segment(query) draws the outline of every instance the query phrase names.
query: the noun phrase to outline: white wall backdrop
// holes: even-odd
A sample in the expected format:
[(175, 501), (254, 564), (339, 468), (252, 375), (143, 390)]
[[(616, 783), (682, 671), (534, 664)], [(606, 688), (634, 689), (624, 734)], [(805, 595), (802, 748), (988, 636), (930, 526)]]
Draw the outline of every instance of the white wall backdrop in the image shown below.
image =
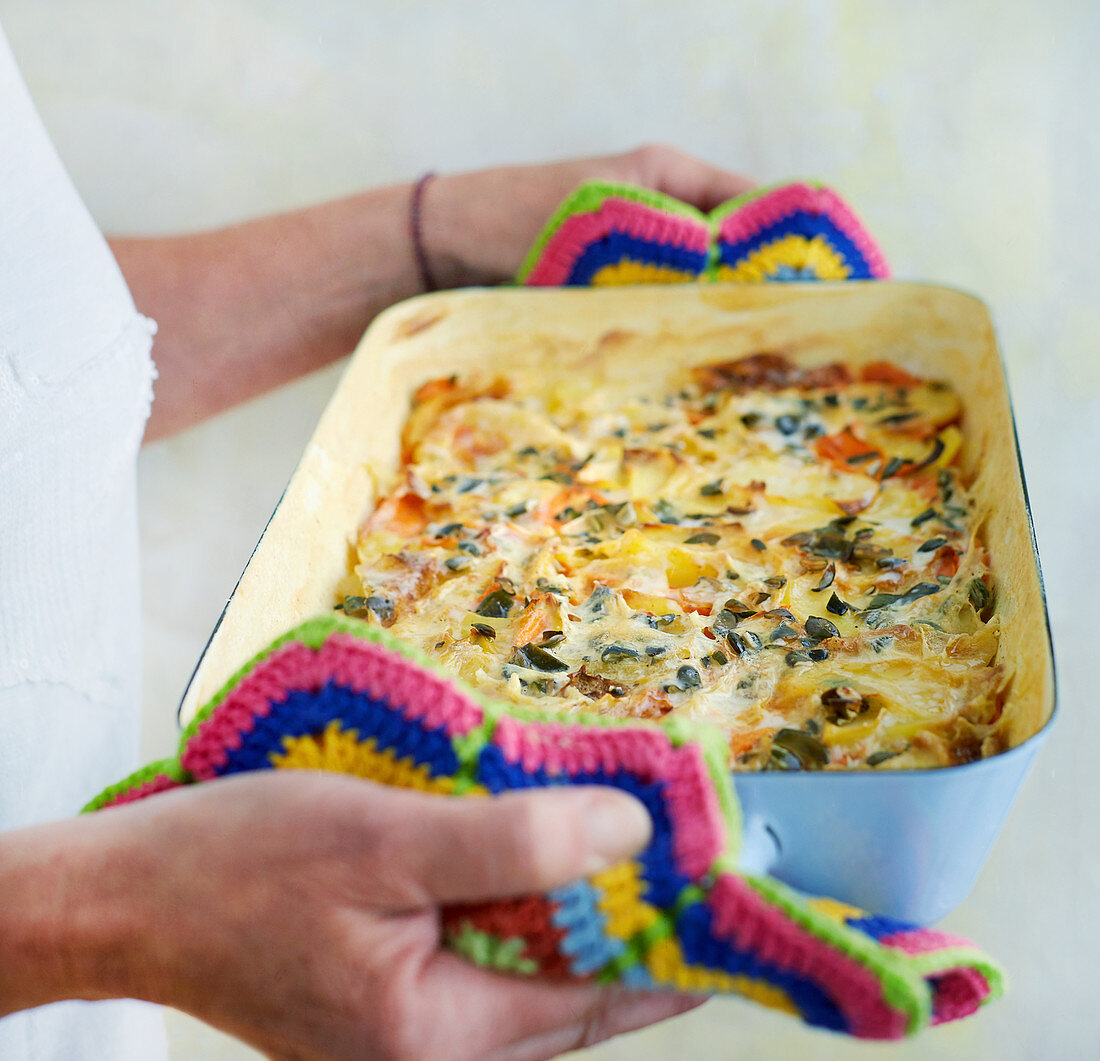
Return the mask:
[[(1100, 7), (1092, 2), (818, 0), (804, 3), (703, 0), (448, 2), (441, 0), (0, 0), (0, 18), (59, 149), (99, 222), (111, 232), (146, 233), (198, 228), (307, 203), (419, 172), (611, 150), (661, 138), (767, 181), (795, 175), (819, 176), (843, 190), (884, 243), (900, 276), (953, 283), (982, 295), (993, 307), (1013, 387), (1061, 667), (1062, 716), (974, 892), (946, 926), (979, 940), (1004, 961), (1014, 981), (1010, 998), (979, 1017), (902, 1048), (859, 1047), (734, 1001), (712, 1002), (696, 1014), (591, 1052), (602, 1061), (692, 1056), (722, 1058), (1079, 1058), (1100, 1056), (1100, 1026), (1089, 984), (1100, 937), (1093, 901), (1100, 891), (1094, 808), (1100, 800), (1092, 661), (1096, 656), (1097, 530), (1100, 524), (1100, 301), (1096, 294), (1100, 137), (1093, 111), (1100, 100)], [(337, 378), (337, 367), (144, 451), (141, 464), (147, 749), (161, 755), (173, 746), (173, 708), (201, 648)], [(242, 1058), (247, 1052), (186, 1019), (172, 1019), (177, 1058)]]

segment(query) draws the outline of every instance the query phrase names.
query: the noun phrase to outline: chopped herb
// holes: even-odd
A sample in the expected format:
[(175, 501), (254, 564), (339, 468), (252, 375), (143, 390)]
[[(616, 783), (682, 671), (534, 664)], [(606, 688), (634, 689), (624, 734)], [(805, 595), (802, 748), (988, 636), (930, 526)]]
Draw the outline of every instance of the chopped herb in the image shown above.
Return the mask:
[(757, 538), (751, 538), (750, 543), (754, 549), (760, 552), (767, 550), (767, 545), (761, 540)]
[(478, 623), (472, 623), (471, 630), (481, 636), (489, 640), (495, 639), (497, 632), (494, 627), (488, 624)]
[(486, 596), (481, 602), (476, 610), (476, 614), (486, 617), (503, 618), (507, 617), (515, 602), (512, 597), (503, 588), (498, 588)]
[(813, 591), (819, 592), (824, 590), (831, 586), (834, 580), (836, 571), (835, 563), (829, 560), (817, 586), (815, 586)]
[(947, 539), (943, 536), (931, 538), (918, 547), (917, 552), (929, 552), (934, 551), (947, 544)]
[(685, 544), (695, 544), (716, 545), (720, 539), (720, 535), (710, 532), (700, 532), (686, 539)]
[(850, 605), (838, 597), (834, 591), (826, 605), (826, 609), (833, 614), (838, 615), (843, 615), (851, 609)]

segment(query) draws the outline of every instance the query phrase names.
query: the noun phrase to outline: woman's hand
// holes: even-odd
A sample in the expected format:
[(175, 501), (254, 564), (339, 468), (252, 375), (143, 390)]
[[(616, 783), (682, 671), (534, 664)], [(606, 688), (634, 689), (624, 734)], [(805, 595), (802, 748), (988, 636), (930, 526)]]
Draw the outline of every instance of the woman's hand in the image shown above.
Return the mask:
[(208, 783), (95, 815), (0, 837), (0, 1012), (64, 998), (140, 997), (181, 1008), (278, 1059), (544, 1059), (684, 1011), (698, 999), (510, 977), (475, 967), (440, 948), (439, 904), (544, 891), (633, 854), (647, 841), (651, 824), (642, 806), (622, 793), (606, 788), (545, 790), (482, 800), (460, 800), (390, 789), (345, 776), (298, 772), (274, 772)]
[(436, 281), (442, 288), (499, 283), (515, 277), (524, 256), (553, 212), (577, 185), (595, 179), (629, 183), (664, 192), (705, 212), (754, 187), (754, 182), (742, 175), (709, 164), (667, 145), (648, 145), (624, 154), (556, 163), (508, 167), (438, 177), (426, 188), (422, 217), (425, 249)]

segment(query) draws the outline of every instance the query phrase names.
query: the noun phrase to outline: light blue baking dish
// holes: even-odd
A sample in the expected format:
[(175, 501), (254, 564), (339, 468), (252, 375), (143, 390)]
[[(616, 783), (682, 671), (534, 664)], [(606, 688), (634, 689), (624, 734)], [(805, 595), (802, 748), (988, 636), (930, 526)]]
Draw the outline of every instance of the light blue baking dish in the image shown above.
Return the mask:
[(348, 545), (397, 461), (400, 430), (412, 391), (425, 379), (455, 371), (534, 365), (547, 356), (625, 376), (638, 372), (637, 351), (702, 363), (776, 348), (807, 362), (888, 358), (921, 373), (951, 380), (965, 405), (963, 463), (986, 510), (985, 535), (998, 588), (997, 609), (1003, 628), (1001, 661), (1013, 669), (1011, 750), (985, 760), (938, 770), (734, 773), (745, 824), (745, 869), (767, 872), (811, 894), (827, 895), (876, 912), (919, 923), (934, 922), (962, 901), (973, 884), (1055, 715), (1054, 665), (1046, 606), (1006, 381), (987, 310), (972, 296), (930, 285), (875, 282), (801, 285), (675, 285), (605, 289), (531, 289), (442, 293), (413, 299), (384, 313), (367, 331), (206, 646), (181, 702), (180, 717), (185, 724), (244, 659), (303, 618), (330, 610), (348, 570)]

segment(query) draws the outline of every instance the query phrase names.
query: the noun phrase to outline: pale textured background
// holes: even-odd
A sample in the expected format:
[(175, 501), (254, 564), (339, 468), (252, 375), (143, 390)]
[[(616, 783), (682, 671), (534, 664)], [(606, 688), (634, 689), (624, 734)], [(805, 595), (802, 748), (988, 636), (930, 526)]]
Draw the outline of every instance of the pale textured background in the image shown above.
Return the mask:
[[(1100, 938), (1093, 900), (1100, 890), (1094, 809), (1100, 801), (1095, 726), (1088, 728), (1099, 582), (1093, 532), (1100, 523), (1100, 313), (1095, 290), (1100, 144), (1093, 110), (1100, 101), (1100, 8), (1092, 2), (758, 2), (666, 0), (476, 3), (358, 0), (0, 0), (0, 15), (58, 147), (97, 218), (110, 231), (149, 232), (201, 227), (317, 200), (421, 172), (622, 148), (662, 138), (763, 179), (817, 175), (843, 189), (888, 249), (899, 276), (940, 280), (980, 293), (992, 306), (1008, 362), (1059, 650), (1063, 714), (972, 896), (945, 924), (984, 942), (1012, 971), (1013, 994), (987, 1014), (900, 1048), (866, 1047), (802, 1030), (788, 1020), (731, 1000), (592, 1052), (592, 1058), (1069, 1058), (1100, 1057), (1100, 1023), (1090, 981)], [(172, 711), (192, 666), (337, 377), (332, 369), (142, 454), (148, 752), (163, 754), (172, 746)], [(177, 1058), (243, 1058), (246, 1052), (189, 1020), (172, 1018)]]

